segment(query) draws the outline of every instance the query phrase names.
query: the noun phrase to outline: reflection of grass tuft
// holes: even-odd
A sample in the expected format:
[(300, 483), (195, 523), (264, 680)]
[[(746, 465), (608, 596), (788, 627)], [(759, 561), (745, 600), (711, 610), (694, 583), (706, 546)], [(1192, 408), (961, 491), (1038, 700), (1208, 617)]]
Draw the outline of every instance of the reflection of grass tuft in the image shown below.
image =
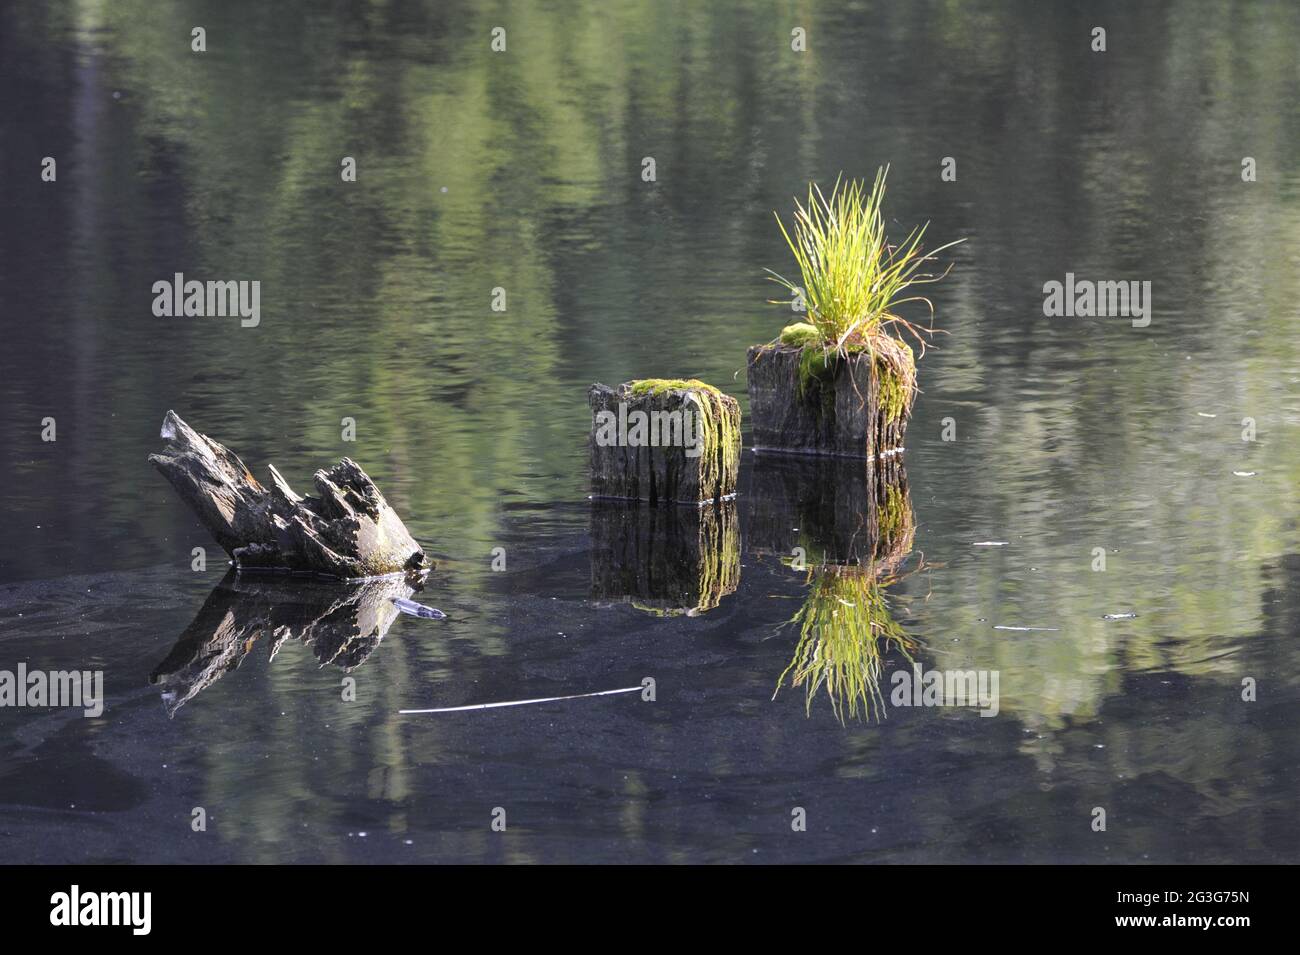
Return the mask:
[(800, 634), (793, 659), (779, 678), (774, 698), (789, 675), (792, 687), (805, 687), (806, 711), (810, 715), (814, 698), (824, 685), (836, 717), (844, 724), (846, 718), (879, 718), (885, 703), (880, 687), (884, 657), (895, 648), (911, 663), (917, 644), (892, 617), (884, 587), (893, 580), (879, 580), (874, 567), (825, 567), (809, 572), (810, 589), (803, 605), (790, 622), (799, 624)]

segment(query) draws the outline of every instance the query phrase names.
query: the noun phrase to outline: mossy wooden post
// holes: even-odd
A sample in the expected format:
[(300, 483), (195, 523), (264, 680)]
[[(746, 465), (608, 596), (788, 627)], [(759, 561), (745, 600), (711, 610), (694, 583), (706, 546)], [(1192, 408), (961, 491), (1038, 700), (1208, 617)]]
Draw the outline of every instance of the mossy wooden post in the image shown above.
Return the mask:
[(736, 591), (740, 578), (740, 534), (735, 500), (726, 500), (696, 508), (661, 508), (639, 503), (593, 501), (591, 516), (591, 591), (593, 600), (626, 602), (641, 610), (660, 616), (697, 615), (718, 606), (722, 598)]
[(740, 451), (740, 412), (737, 400), (698, 380), (643, 379), (622, 384), (616, 388), (594, 383), (588, 391), (593, 417), (590, 447), (592, 497), (645, 501), (654, 504), (676, 503), (698, 505), (730, 498), (736, 493)]
[(748, 377), (755, 450), (877, 459), (899, 453), (916, 388), (916, 357), (906, 339), (924, 349), (933, 327), (920, 325), (894, 311), (899, 305), (930, 303), (911, 289), (938, 281), (944, 276), (921, 271), (936, 254), (960, 243), (960, 239), (927, 252), (921, 246), (929, 223), (910, 229), (905, 238), (891, 243), (886, 235), (883, 208), (888, 167), (880, 167), (869, 190), (865, 181), (838, 178), (828, 194), (810, 182), (806, 204), (796, 199), (794, 219), (789, 229), (777, 213), (777, 223), (800, 271), (796, 279), (768, 270), (770, 279), (790, 292), (789, 306), (805, 313), (807, 321), (786, 326), (776, 342), (748, 350)]
[(148, 457), (232, 559), (237, 568), (297, 572), (336, 578), (354, 579), (428, 570), (427, 558), (368, 475), (348, 458), (314, 475), (318, 498), (298, 496), (274, 467), (270, 467), (271, 486), (262, 486), (233, 451), (188, 426), (173, 410), (165, 415), (161, 435), (168, 447)]
[(747, 369), (754, 451), (883, 459), (901, 453), (914, 391), (891, 364), (866, 349), (840, 354), (829, 352), (814, 338), (816, 331), (809, 325), (789, 325), (777, 342), (748, 349)]

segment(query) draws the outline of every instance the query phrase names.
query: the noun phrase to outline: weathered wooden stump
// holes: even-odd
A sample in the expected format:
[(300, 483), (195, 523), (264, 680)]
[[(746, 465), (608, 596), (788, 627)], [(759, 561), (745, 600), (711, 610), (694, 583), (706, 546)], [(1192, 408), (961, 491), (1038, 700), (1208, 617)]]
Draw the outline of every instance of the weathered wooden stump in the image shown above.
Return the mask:
[(736, 493), (740, 451), (740, 414), (738, 401), (699, 381), (649, 379), (625, 383), (617, 388), (595, 383), (588, 391), (593, 420), (590, 444), (592, 493), (594, 497), (640, 500), (654, 504), (669, 503), (699, 504), (727, 499)]
[(393, 598), (409, 598), (415, 590), (409, 578), (394, 576), (345, 587), (324, 582), (265, 576), (248, 577), (231, 572), (216, 586), (168, 656), (156, 666), (149, 682), (162, 688), (164, 707), (172, 717), (183, 705), (239, 665), (262, 638), (270, 661), (287, 639), (308, 643), (321, 666), (332, 665), (348, 671), (360, 666), (381, 642), (398, 614)]
[(880, 463), (829, 457), (759, 456), (755, 460), (747, 493), (750, 503), (744, 534), (750, 548), (756, 552), (791, 557), (799, 547), (806, 565), (896, 565), (911, 551), (914, 523), (905, 470), (898, 455)]
[[(822, 352), (820, 344), (798, 346), (778, 343), (750, 347), (746, 359), (754, 451), (879, 459), (900, 453), (911, 406), (910, 395), (880, 360), (865, 352), (832, 357), (828, 363), (819, 363), (821, 355), (803, 356), (806, 349)], [(800, 364), (810, 356), (819, 373), (801, 377)]]
[(256, 480), (237, 455), (219, 443), (189, 427), (174, 411), (167, 411), (160, 434), (168, 446), (148, 459), (169, 481), (239, 568), (303, 572), (338, 578), (363, 578), (418, 571), (427, 567), (425, 555), (368, 475), (348, 457), (329, 470), (318, 470), (313, 478), (319, 498), (298, 496), (273, 466), (269, 466), (271, 486), (266, 488)]
[(697, 615), (716, 607), (723, 597), (737, 590), (740, 577), (740, 537), (735, 501), (727, 500), (693, 509), (652, 507), (641, 504), (593, 501), (591, 516), (591, 554), (592, 596), (594, 600), (626, 602), (656, 615)]

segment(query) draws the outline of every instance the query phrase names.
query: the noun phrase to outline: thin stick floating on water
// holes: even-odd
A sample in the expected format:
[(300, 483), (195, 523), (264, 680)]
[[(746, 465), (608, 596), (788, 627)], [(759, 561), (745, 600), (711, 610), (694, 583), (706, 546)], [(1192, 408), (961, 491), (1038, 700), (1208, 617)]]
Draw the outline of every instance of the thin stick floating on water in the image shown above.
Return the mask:
[(604, 696), (638, 691), (643, 690), (644, 686), (639, 685), (632, 687), (564, 696), (549, 697), (462, 706), (425, 709), (409, 709), (399, 710), (399, 714), (427, 714), (469, 711), (571, 700), (585, 698)]

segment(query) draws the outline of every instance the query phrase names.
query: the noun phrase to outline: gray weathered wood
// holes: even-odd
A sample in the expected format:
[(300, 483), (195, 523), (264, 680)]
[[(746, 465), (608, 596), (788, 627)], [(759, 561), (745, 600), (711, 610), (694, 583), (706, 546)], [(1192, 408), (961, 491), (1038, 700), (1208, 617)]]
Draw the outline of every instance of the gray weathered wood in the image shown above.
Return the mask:
[[(699, 504), (718, 501), (735, 495), (739, 466), (740, 405), (732, 397), (718, 393), (714, 399), (695, 388), (674, 388), (655, 393), (633, 394), (628, 382), (616, 388), (594, 383), (589, 390), (589, 402), (594, 416), (590, 444), (591, 490), (594, 497), (646, 501), (653, 504), (672, 503)], [(620, 415), (620, 405), (625, 406), (627, 416), (639, 411), (647, 416), (681, 414), (694, 416), (696, 427), (707, 416), (718, 434), (726, 437), (692, 458), (683, 446), (633, 446), (629, 444), (603, 445), (598, 440), (597, 417), (602, 411)]]
[(873, 458), (888, 457), (901, 451), (910, 408), (905, 408), (897, 420), (890, 422), (880, 405), (878, 380), (871, 371), (872, 356), (855, 353), (837, 361), (832, 382), (800, 393), (799, 373), (800, 347), (777, 344), (750, 347), (747, 358), (748, 387), (754, 451)]
[(367, 474), (349, 458), (313, 476), (318, 497), (298, 496), (279, 473), (271, 466), (271, 487), (262, 486), (233, 451), (188, 426), (174, 411), (167, 411), (160, 436), (168, 442), (164, 450), (149, 457), (239, 568), (304, 572), (339, 578), (360, 578), (427, 570), (427, 558)]

